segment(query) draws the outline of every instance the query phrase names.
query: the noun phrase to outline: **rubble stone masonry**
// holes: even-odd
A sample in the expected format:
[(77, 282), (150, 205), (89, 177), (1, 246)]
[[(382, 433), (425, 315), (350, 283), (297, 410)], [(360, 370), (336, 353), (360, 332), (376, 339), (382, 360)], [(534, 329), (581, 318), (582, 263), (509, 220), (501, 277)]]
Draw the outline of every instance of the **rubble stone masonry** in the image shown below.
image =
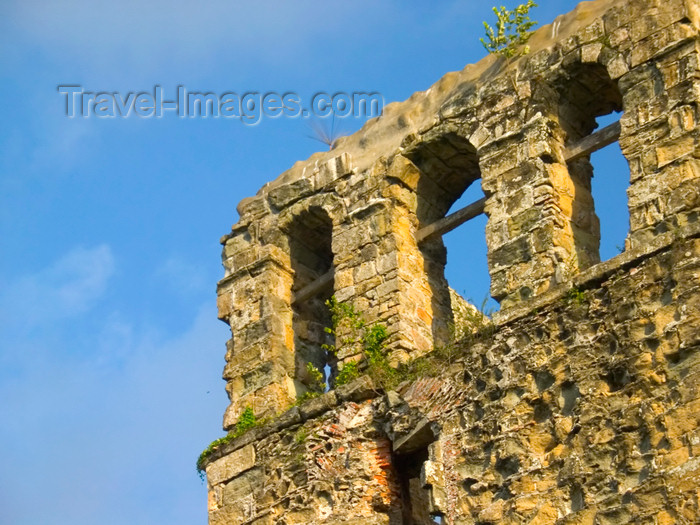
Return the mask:
[[(216, 449), (207, 464), (210, 525), (375, 524), (544, 524), (697, 523), (700, 519), (700, 139), (700, 0), (599, 0), (584, 3), (533, 34), (528, 55), (510, 60), (493, 55), (439, 80), (429, 89), (393, 105), (333, 149), (300, 162), (239, 205), (240, 220), (222, 240), (225, 275), (218, 287), (219, 317), (231, 326), (224, 374), (231, 403), (224, 417), (224, 429), (232, 430), (245, 407), (273, 420)], [(343, 346), (343, 334), (337, 335), (338, 356), (326, 353), (330, 315), (323, 302), (333, 295), (389, 329), (388, 349), (392, 364), (408, 362), (447, 342), (458, 299), (444, 278), (446, 252), (439, 234), (424, 236), (473, 182), (483, 188), (491, 295), (502, 304), (490, 333), (461, 342), (457, 359), (438, 377), (422, 377), (385, 393), (366, 376), (290, 409), (311, 384), (306, 364), (331, 368), (331, 381), (347, 362), (358, 360), (356, 345)], [(620, 111), (619, 144), (630, 166), (628, 197), (630, 228), (623, 253), (602, 263), (599, 257), (600, 228), (591, 192), (590, 144), (596, 144), (596, 117)]]

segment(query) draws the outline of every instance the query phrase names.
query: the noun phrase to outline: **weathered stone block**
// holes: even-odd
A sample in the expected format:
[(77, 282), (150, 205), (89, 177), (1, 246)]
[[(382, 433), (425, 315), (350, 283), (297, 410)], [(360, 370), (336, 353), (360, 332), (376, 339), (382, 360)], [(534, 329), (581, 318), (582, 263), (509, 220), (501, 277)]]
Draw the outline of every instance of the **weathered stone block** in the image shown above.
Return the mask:
[(271, 205), (278, 209), (282, 209), (292, 203), (297, 201), (302, 198), (313, 193), (313, 187), (312, 182), (308, 179), (304, 178), (292, 182), (288, 184), (281, 185), (270, 190), (268, 194), (268, 199)]
[(208, 484), (212, 487), (221, 483), (226, 482), (255, 466), (255, 450), (253, 445), (247, 445), (207, 465), (206, 472)]
[(372, 398), (377, 395), (377, 390), (370, 377), (365, 375), (344, 386), (336, 388), (336, 392), (339, 398), (343, 401), (352, 401), (357, 402)]
[[(218, 291), (219, 316), (230, 324), (234, 338), (227, 344), (226, 388), (231, 400), (223, 426), (231, 429), (248, 405), (261, 417), (284, 414), (268, 426), (248, 432), (210, 462), (210, 524), (335, 523), (385, 524), (428, 520), (427, 508), (451, 523), (616, 523), (634, 520), (691, 522), (696, 514), (698, 428), (699, 258), (700, 199), (697, 137), (698, 9), (694, 0), (599, 0), (563, 17), (531, 38), (531, 53), (507, 62), (490, 56), (483, 63), (446, 76), (431, 89), (387, 108), (384, 115), (328, 151), (299, 163), (239, 206), (241, 221), (222, 239), (225, 274)], [(447, 327), (457, 306), (444, 275), (447, 254), (439, 236), (418, 241), (421, 228), (438, 225), (465, 189), (480, 178), (487, 199), (484, 206), (491, 292), (502, 303), (495, 326), (471, 331), (465, 344), (449, 343)], [(353, 305), (368, 321), (384, 323), (390, 336), (386, 350), (391, 364), (406, 363), (438, 346), (448, 356), (434, 364), (442, 380), (403, 381), (390, 403), (367, 377), (290, 410), (309, 382), (306, 362), (336, 374), (340, 365), (362, 358), (361, 340), (341, 344), (337, 357), (324, 349), (331, 318), (323, 302), (332, 295)], [(625, 253), (598, 265), (599, 225), (591, 192), (590, 143), (597, 116), (622, 109), (619, 144), (630, 165), (630, 229)]]
[(695, 149), (695, 139), (691, 136), (683, 136), (669, 143), (665, 143), (656, 147), (656, 156), (658, 160), (658, 167), (661, 168), (674, 161), (678, 160), (684, 156), (692, 154)]

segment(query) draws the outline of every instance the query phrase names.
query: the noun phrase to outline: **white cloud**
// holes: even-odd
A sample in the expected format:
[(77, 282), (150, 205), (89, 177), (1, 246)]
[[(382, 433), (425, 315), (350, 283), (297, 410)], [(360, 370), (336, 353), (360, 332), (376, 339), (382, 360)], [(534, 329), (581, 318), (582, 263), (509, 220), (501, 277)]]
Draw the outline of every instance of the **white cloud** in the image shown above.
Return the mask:
[(209, 287), (208, 275), (206, 275), (203, 269), (194, 264), (179, 257), (171, 256), (156, 270), (156, 276), (167, 283), (168, 287), (179, 295), (187, 296), (193, 293), (199, 292)]
[(31, 328), (39, 323), (50, 323), (60, 319), (72, 317), (85, 312), (92, 307), (105, 292), (108, 282), (115, 270), (115, 262), (110, 246), (103, 244), (92, 248), (77, 247), (72, 250), (45, 268), (18, 278), (12, 283), (6, 284), (0, 295), (0, 312), (7, 324), (3, 330), (8, 330), (10, 324), (16, 330)]
[[(45, 117), (41, 125), (33, 127), (37, 132), (36, 140), (30, 145), (31, 157), (31, 163), (29, 168), (35, 172), (42, 173), (60, 171), (66, 171), (73, 168), (89, 156), (100, 133), (100, 127), (95, 124), (94, 120), (79, 119), (71, 120), (62, 115), (49, 119)], [(56, 101), (52, 99), (48, 102), (55, 103)]]
[[(0, 417), (5, 423), (0, 430), (0, 449), (11, 452), (2, 461), (0, 472), (0, 492), (5, 498), (2, 515), (17, 516), (16, 525), (100, 525), (147, 524), (189, 525), (206, 523), (206, 492), (196, 475), (194, 465), (198, 454), (208, 443), (222, 434), (220, 427), (226, 398), (220, 376), (223, 363), (225, 328), (217, 321), (213, 306), (201, 307), (193, 322), (183, 333), (165, 337), (154, 336), (154, 331), (137, 333), (132, 327), (124, 342), (131, 346), (126, 359), (116, 368), (95, 355), (85, 358), (71, 358), (49, 346), (73, 344), (73, 341), (42, 341), (23, 355), (25, 374), (0, 382)], [(100, 337), (109, 331), (97, 330), (88, 344), (101, 345)], [(34, 505), (38, 493), (42, 503)]]
[(213, 0), (200, 4), (178, 0), (99, 2), (88, 0), (71, 0), (59, 2), (48, 0), (16, 1), (7, 11), (16, 26), (31, 42), (56, 55), (63, 61), (84, 64), (91, 69), (85, 71), (118, 72), (132, 77), (138, 72), (156, 72), (166, 69), (183, 71), (194, 65), (200, 70), (217, 69), (225, 63), (246, 61), (269, 60), (280, 66), (295, 64), (287, 60), (280, 63), (280, 58), (293, 56), (295, 51), (310, 44), (321, 45), (330, 35), (351, 34), (352, 29), (381, 20), (382, 5), (362, 0), (351, 5), (330, 2), (271, 0), (241, 1), (229, 0)]
[[(35, 183), (40, 184), (44, 183), (46, 178), (61, 175), (64, 180), (74, 175), (82, 164), (94, 163), (94, 158), (102, 137), (103, 128), (97, 119), (79, 118), (69, 118), (60, 113), (62, 103), (57, 93), (52, 89), (36, 94), (36, 98), (42, 100), (44, 104), (27, 107), (21, 125), (7, 130), (3, 152), (0, 158), (0, 168), (3, 172), (3, 176), (0, 180), (0, 188), (9, 191), (19, 186)], [(45, 107), (50, 107), (56, 111), (45, 111)]]
[(3, 319), (3, 345), (0, 354), (0, 470), (0, 505), (3, 519), (14, 525), (119, 525), (183, 525), (206, 524), (206, 490), (197, 477), (194, 466), (198, 454), (212, 440), (222, 435), (221, 424), (226, 398), (221, 378), (227, 328), (217, 320), (213, 301), (199, 308), (192, 322), (171, 333), (147, 322), (148, 312), (110, 310), (106, 302), (95, 316), (95, 306), (105, 301), (115, 269), (114, 255), (107, 244), (88, 248), (74, 248), (43, 269), (21, 276), (0, 293), (0, 315)]

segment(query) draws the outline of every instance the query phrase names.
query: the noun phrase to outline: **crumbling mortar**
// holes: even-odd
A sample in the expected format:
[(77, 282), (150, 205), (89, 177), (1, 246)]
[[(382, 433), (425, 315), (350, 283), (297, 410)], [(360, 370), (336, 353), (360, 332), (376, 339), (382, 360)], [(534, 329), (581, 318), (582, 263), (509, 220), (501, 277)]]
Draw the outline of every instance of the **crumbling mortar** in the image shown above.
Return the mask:
[[(698, 286), (691, 286), (699, 258), (689, 253), (700, 236), (700, 224), (692, 219), (696, 202), (677, 193), (693, 189), (693, 152), (678, 138), (694, 136), (698, 115), (664, 118), (675, 108), (693, 105), (690, 76), (697, 34), (665, 14), (663, 23), (635, 29), (636, 44), (625, 31), (637, 0), (629, 0), (573, 15), (587, 21), (565, 28), (554, 45), (513, 62), (485, 61), (477, 83), (468, 71), (447, 76), (431, 91), (415, 95), (409, 105), (388, 105), (385, 117), (372, 121), (357, 137), (347, 137), (334, 153), (314, 155), (240, 205), (241, 221), (224, 237), (226, 274), (219, 287), (223, 318), (232, 310), (238, 327), (258, 317), (244, 314), (245, 304), (231, 305), (226, 293), (243, 281), (287, 286), (293, 277), (286, 262), (232, 269), (248, 260), (232, 256), (245, 245), (230, 239), (246, 235), (245, 247), (257, 250), (269, 242), (285, 250), (284, 233), (275, 231), (287, 199), (291, 215), (334, 196), (333, 233), (347, 233), (332, 249), (341, 249), (335, 272), (350, 270), (376, 256), (417, 249), (413, 237), (422, 219), (414, 211), (422, 197), (408, 177), (431, 177), (427, 172), (386, 174), (400, 154), (433, 155), (432, 166), (442, 173), (430, 181), (431, 192), (440, 195), (438, 179), (450, 180), (449, 171), (479, 164), (487, 199), (487, 236), (494, 295), (505, 300), (489, 334), (463, 341), (445, 369), (443, 390), (431, 391), (437, 383), (422, 383), (426, 391), (411, 400), (412, 382), (404, 381), (395, 391), (400, 406), (405, 395), (408, 413), (390, 407), (389, 394), (365, 383), (286, 412), (271, 425), (253, 430), (217, 451), (212, 463), (251, 444), (265, 466), (280, 460), (291, 475), (312, 459), (309, 451), (295, 455), (291, 443), (317, 441), (315, 427), (352, 407), (352, 398), (369, 400), (367, 418), (385, 428), (385, 434), (406, 432), (416, 417), (429, 418), (436, 447), (461, 442), (453, 457), (443, 454), (435, 466), (445, 479), (433, 488), (447, 520), (466, 510), (475, 521), (500, 516), (507, 522), (574, 513), (567, 486), (577, 483), (585, 510), (616, 519), (651, 501), (650, 495), (666, 484), (665, 499), (637, 514), (656, 520), (657, 509), (683, 508), (686, 516), (697, 506), (673, 472), (694, 452), (691, 436), (697, 343), (695, 305)], [(549, 85), (565, 68), (572, 79), (583, 58), (603, 64), (624, 102), (620, 143), (632, 166), (630, 197), (632, 224), (626, 252), (574, 275), (560, 272), (575, 242), (565, 202), (557, 199), (572, 192), (560, 180), (571, 168), (562, 161), (567, 147), (563, 125), (584, 134), (589, 124), (575, 122), (587, 116), (571, 110), (558, 122), (559, 87)], [(412, 318), (411, 304), (427, 291), (425, 277), (400, 264), (424, 266), (425, 272), (440, 271), (445, 254), (429, 251), (407, 257), (374, 278), (363, 268), (364, 281), (343, 287), (344, 296), (385, 321), (401, 360), (424, 354), (431, 346), (431, 328)], [(385, 464), (361, 459), (362, 469), (346, 463), (341, 487), (328, 488), (328, 499), (344, 494), (370, 514), (391, 512), (378, 494), (361, 496), (356, 481)], [(274, 504), (276, 512), (300, 512), (305, 521), (320, 488), (307, 480), (297, 493)], [(460, 469), (475, 468), (469, 457), (480, 457), (484, 440), (489, 440), (488, 463), (483, 465), (483, 487), (463, 488)], [(292, 374), (280, 369), (283, 380), (248, 394), (288, 403)], [(509, 448), (530, 451), (503, 483), (493, 469)], [(242, 337), (227, 346), (228, 376), (251, 374), (236, 357), (250, 351)], [(547, 188), (532, 198), (540, 217), (518, 216), (521, 186)], [(312, 198), (288, 193), (292, 187), (313, 163)], [(264, 352), (273, 357), (294, 347), (290, 340), (277, 335)], [(548, 370), (553, 382), (541, 389), (529, 377), (536, 370)], [(585, 179), (577, 180), (580, 204), (592, 206)], [(383, 298), (376, 285), (395, 278), (400, 284)], [(359, 441), (375, 439), (378, 431), (370, 426), (353, 434)], [(585, 98), (607, 73), (578, 85)], [(403, 118), (406, 107), (418, 102), (424, 114)], [(291, 318), (293, 305), (269, 304)], [(345, 438), (330, 431), (318, 434), (335, 443)], [(445, 312), (432, 309), (424, 318), (438, 321)], [(370, 206), (382, 191), (388, 199), (387, 205)], [(278, 288), (260, 292), (283, 297), (287, 292)], [(444, 203), (430, 201), (423, 208), (440, 210)], [(646, 453), (637, 448), (646, 438), (650, 443)], [(388, 480), (396, 473), (381, 471), (379, 479)], [(581, 477), (593, 463), (596, 474)], [(254, 520), (268, 515), (257, 507)], [(377, 227), (371, 236), (359, 230)], [(532, 494), (542, 495), (533, 507)], [(473, 155), (466, 162), (455, 155)], [(275, 328), (287, 321), (275, 318)], [(545, 484), (527, 489), (532, 481)]]

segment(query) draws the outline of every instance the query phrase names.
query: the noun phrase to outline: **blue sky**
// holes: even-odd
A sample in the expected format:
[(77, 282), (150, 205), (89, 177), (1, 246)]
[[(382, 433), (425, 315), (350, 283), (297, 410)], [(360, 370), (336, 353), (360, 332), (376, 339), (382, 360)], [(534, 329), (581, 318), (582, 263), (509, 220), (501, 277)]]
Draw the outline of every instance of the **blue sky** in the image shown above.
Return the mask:
[[(253, 127), (228, 119), (66, 118), (58, 84), (79, 84), (90, 91), (150, 91), (157, 83), (172, 93), (179, 84), (201, 91), (294, 91), (305, 97), (318, 91), (379, 91), (387, 102), (401, 100), (483, 56), (481, 21), (493, 19), (488, 2), (359, 0), (351, 3), (291, 1), (136, 2), (5, 0), (0, 6), (0, 64), (3, 123), (0, 134), (0, 525), (189, 525), (206, 523), (206, 492), (193, 467), (200, 451), (221, 434), (221, 419), (227, 402), (221, 377), (228, 329), (215, 314), (215, 284), (222, 275), (219, 239), (237, 219), (235, 204), (299, 160), (324, 147), (309, 138), (310, 124), (303, 119), (264, 119)], [(448, 276), (453, 287), (479, 304), (488, 291), (482, 224), (478, 219), (446, 237), (449, 251)], [(613, 255), (625, 234), (624, 192), (629, 172), (623, 162), (608, 171), (619, 174), (616, 192), (604, 191), (598, 205), (613, 233), (603, 258)], [(542, 0), (532, 16), (543, 24), (576, 6), (574, 1)], [(362, 122), (348, 118), (339, 124), (348, 132), (359, 128)]]

